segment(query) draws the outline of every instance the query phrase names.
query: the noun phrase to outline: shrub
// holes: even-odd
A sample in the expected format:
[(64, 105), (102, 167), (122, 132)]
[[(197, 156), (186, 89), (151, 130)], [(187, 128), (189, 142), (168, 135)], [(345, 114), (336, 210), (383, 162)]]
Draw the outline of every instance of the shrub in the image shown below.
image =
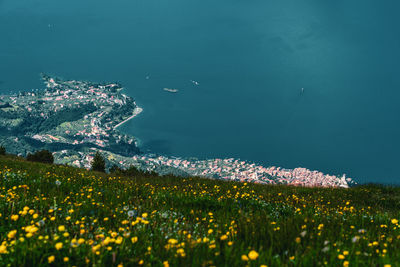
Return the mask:
[(109, 172), (110, 174), (113, 173), (114, 174), (120, 172), (121, 170), (118, 166), (114, 164), (113, 166), (109, 168)]
[(95, 171), (104, 172), (105, 172), (105, 160), (101, 153), (97, 151), (95, 155), (91, 164), (91, 170)]
[(143, 171), (132, 165), (127, 169), (122, 169), (116, 165), (113, 165), (109, 170), (110, 173), (121, 176), (134, 177), (156, 177), (159, 175), (155, 172), (151, 171)]
[(54, 158), (51, 152), (47, 150), (40, 150), (42, 151), (37, 151), (34, 153), (33, 154), (29, 153), (26, 158), (29, 161), (39, 162), (51, 164), (54, 163)]
[(0, 155), (5, 155), (6, 154), (6, 150), (5, 147), (1, 146), (0, 147)]

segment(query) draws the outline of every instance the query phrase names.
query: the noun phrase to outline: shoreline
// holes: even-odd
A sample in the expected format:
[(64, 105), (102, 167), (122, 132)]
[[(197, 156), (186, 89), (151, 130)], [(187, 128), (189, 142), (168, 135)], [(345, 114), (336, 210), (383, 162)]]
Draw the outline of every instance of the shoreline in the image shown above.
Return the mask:
[(128, 121), (132, 119), (138, 115), (143, 111), (143, 108), (137, 106), (134, 110), (132, 115), (125, 120), (121, 122), (115, 126), (114, 125), (114, 130)]

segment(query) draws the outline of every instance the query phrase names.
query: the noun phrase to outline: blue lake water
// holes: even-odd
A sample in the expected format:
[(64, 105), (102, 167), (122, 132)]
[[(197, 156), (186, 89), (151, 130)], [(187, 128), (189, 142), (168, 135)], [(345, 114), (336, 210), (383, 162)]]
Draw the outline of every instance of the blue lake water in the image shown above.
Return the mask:
[[(126, 88), (125, 93), (133, 97), (145, 111), (137, 117), (125, 124), (121, 129), (138, 137), (144, 149), (177, 156), (217, 157), (235, 157), (264, 164), (292, 168), (300, 166), (333, 174), (345, 173), (361, 182), (400, 183), (399, 165), (400, 137), (400, 18), (398, 14), (400, 3), (394, 0), (380, 2), (371, 0), (306, 1), (284, 0), (261, 1), (227, 0), (117, 0), (113, 1), (87, 0), (52, 1), (48, 0), (0, 0), (0, 93), (43, 87), (38, 77), (41, 71), (67, 78), (97, 81), (120, 81)], [(180, 89), (178, 93), (164, 92), (163, 87)], [(199, 81), (199, 86), (194, 85), (190, 80)]]

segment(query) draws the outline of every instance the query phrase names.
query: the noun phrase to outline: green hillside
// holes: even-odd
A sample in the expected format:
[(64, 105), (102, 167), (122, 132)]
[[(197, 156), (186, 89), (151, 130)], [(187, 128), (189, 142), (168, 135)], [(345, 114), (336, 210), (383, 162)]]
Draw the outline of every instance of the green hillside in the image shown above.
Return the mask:
[(40, 266), (44, 265), (71, 266), (260, 266), (381, 266), (387, 264), (399, 267), (400, 251), (400, 189), (395, 187), (373, 186), (360, 186), (348, 189), (289, 187), (285, 186), (271, 186), (195, 178), (159, 177), (117, 177), (70, 167), (27, 162), (13, 156), (2, 156), (0, 160), (0, 266)]

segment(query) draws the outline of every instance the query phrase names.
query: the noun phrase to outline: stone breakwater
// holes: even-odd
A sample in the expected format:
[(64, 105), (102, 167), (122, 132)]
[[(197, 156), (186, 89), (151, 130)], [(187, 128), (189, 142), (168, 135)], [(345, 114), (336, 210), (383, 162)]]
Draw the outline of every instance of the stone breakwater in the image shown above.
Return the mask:
[(143, 111), (143, 108), (136, 106), (136, 107), (133, 112), (132, 116), (129, 117), (125, 120), (117, 124), (114, 128), (115, 129), (122, 125), (128, 121), (134, 118), (138, 115)]

